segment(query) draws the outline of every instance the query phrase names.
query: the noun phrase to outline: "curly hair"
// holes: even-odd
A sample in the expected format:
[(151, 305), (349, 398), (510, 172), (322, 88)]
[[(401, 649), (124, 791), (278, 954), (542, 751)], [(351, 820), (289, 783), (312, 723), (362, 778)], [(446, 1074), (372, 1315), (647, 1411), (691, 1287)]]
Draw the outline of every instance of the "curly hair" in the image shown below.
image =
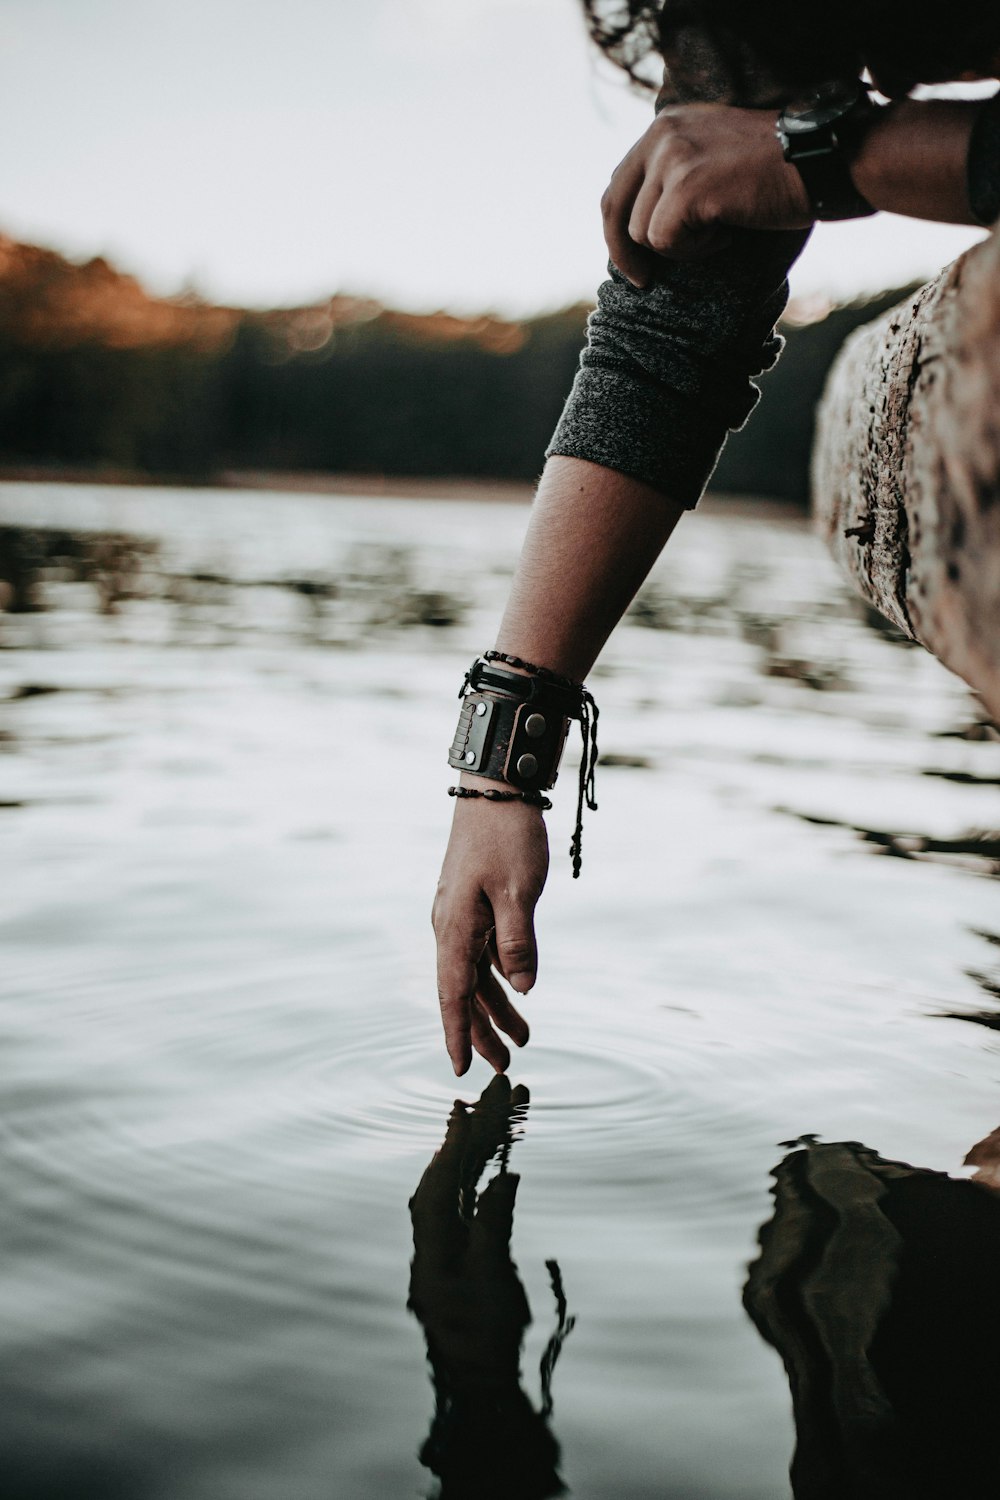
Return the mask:
[(589, 33), (601, 50), (639, 85), (649, 86), (641, 66), (653, 53), (667, 54), (677, 36), (686, 29), (697, 28), (709, 35), (716, 54), (723, 59), (737, 91), (748, 67), (759, 66), (794, 91), (836, 78), (856, 76), (867, 66), (883, 92), (902, 96), (918, 83), (935, 83), (974, 73), (993, 75), (1000, 52), (1000, 6), (993, 0), (951, 0), (931, 24), (915, 14), (910, 0), (837, 0), (836, 4), (791, 0), (581, 0)]

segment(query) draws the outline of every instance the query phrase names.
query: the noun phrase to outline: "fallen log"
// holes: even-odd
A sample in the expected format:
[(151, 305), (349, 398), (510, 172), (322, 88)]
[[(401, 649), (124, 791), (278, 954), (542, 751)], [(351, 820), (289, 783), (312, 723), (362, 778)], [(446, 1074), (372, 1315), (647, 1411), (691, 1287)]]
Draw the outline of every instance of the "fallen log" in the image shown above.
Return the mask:
[(851, 336), (836, 360), (818, 410), (812, 481), (814, 515), (830, 549), (867, 601), (977, 690), (991, 716), (1000, 719), (1000, 230), (996, 230), (907, 301)]

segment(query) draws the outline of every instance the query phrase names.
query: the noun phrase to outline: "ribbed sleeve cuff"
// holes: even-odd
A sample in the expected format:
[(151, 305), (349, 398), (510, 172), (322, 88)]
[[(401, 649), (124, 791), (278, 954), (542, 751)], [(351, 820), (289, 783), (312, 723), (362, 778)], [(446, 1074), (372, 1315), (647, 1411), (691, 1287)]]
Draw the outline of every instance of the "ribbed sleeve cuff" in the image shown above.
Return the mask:
[(707, 418), (697, 404), (671, 391), (639, 383), (633, 374), (617, 370), (581, 367), (546, 455), (583, 459), (644, 482), (689, 509), (697, 505), (722, 452), (727, 429), (714, 412)]
[(783, 343), (774, 328), (787, 300), (786, 272), (808, 237), (800, 232), (755, 233), (735, 232), (730, 248), (695, 262), (664, 262), (655, 283), (645, 291), (634, 288), (613, 265), (598, 294), (578, 372), (547, 454), (581, 458), (640, 480), (687, 507), (696, 505), (715, 467), (728, 431), (741, 428), (760, 396), (751, 378), (773, 364)]

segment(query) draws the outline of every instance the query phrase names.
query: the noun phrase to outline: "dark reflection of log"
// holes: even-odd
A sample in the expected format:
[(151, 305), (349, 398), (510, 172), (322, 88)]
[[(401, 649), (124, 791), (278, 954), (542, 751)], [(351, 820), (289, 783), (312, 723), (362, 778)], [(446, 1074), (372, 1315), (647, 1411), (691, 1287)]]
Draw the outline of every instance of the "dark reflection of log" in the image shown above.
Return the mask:
[(980, 1168), (974, 1182), (888, 1160), (858, 1143), (817, 1144), (809, 1137), (775, 1169), (775, 1212), (760, 1234), (761, 1255), (750, 1269), (743, 1297), (746, 1309), (763, 1337), (779, 1351), (788, 1374), (798, 1435), (791, 1475), (795, 1500), (984, 1500), (1000, 1493), (1000, 1449), (995, 1434), (1000, 1401), (1000, 1200), (995, 1193), (1000, 1131), (973, 1148), (966, 1160)]
[[(551, 1379), (562, 1344), (572, 1328), (556, 1262), (547, 1263), (557, 1307), (557, 1326), (541, 1359), (541, 1403), (537, 1409), (521, 1387), (520, 1348), (532, 1318), (527, 1298), (511, 1256), (510, 1243), (518, 1177), (507, 1169), (514, 1125), (527, 1112), (528, 1092), (497, 1076), (472, 1108), (457, 1101), (450, 1117), (444, 1143), (427, 1168), (410, 1203), (414, 1241), (409, 1306), (424, 1327), (435, 1395), (435, 1412), (429, 1434), (420, 1451), (420, 1461), (440, 1479), (439, 1500), (545, 1500), (565, 1492), (558, 1471), (559, 1446), (547, 1423), (552, 1410)], [(477, 1185), (488, 1163), (499, 1155), (500, 1169), (480, 1194)]]

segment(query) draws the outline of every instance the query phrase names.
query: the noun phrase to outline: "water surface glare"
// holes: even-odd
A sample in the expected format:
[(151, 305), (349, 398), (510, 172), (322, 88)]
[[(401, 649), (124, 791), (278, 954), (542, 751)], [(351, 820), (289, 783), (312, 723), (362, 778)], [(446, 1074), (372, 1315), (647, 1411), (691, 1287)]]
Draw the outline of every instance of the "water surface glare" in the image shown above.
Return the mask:
[(992, 1431), (1000, 1168), (999, 742), (961, 683), (864, 616), (801, 521), (722, 503), (688, 519), (594, 674), (603, 752), (580, 882), (569, 879), (575, 746), (549, 822), (554, 864), (539, 915), (541, 978), (526, 1004), (533, 1038), (498, 1085), (481, 1062), (456, 1082), (439, 1041), (428, 912), (449, 817), (446, 756), (463, 668), (490, 641), (527, 513), (512, 505), (8, 484), (0, 492), (0, 843), (3, 848), (0, 1329), (5, 1497), (26, 1500), (398, 1500), (401, 1496), (605, 1500), (773, 1500), (779, 1496), (993, 1494), (1000, 1476), (975, 1434)]

